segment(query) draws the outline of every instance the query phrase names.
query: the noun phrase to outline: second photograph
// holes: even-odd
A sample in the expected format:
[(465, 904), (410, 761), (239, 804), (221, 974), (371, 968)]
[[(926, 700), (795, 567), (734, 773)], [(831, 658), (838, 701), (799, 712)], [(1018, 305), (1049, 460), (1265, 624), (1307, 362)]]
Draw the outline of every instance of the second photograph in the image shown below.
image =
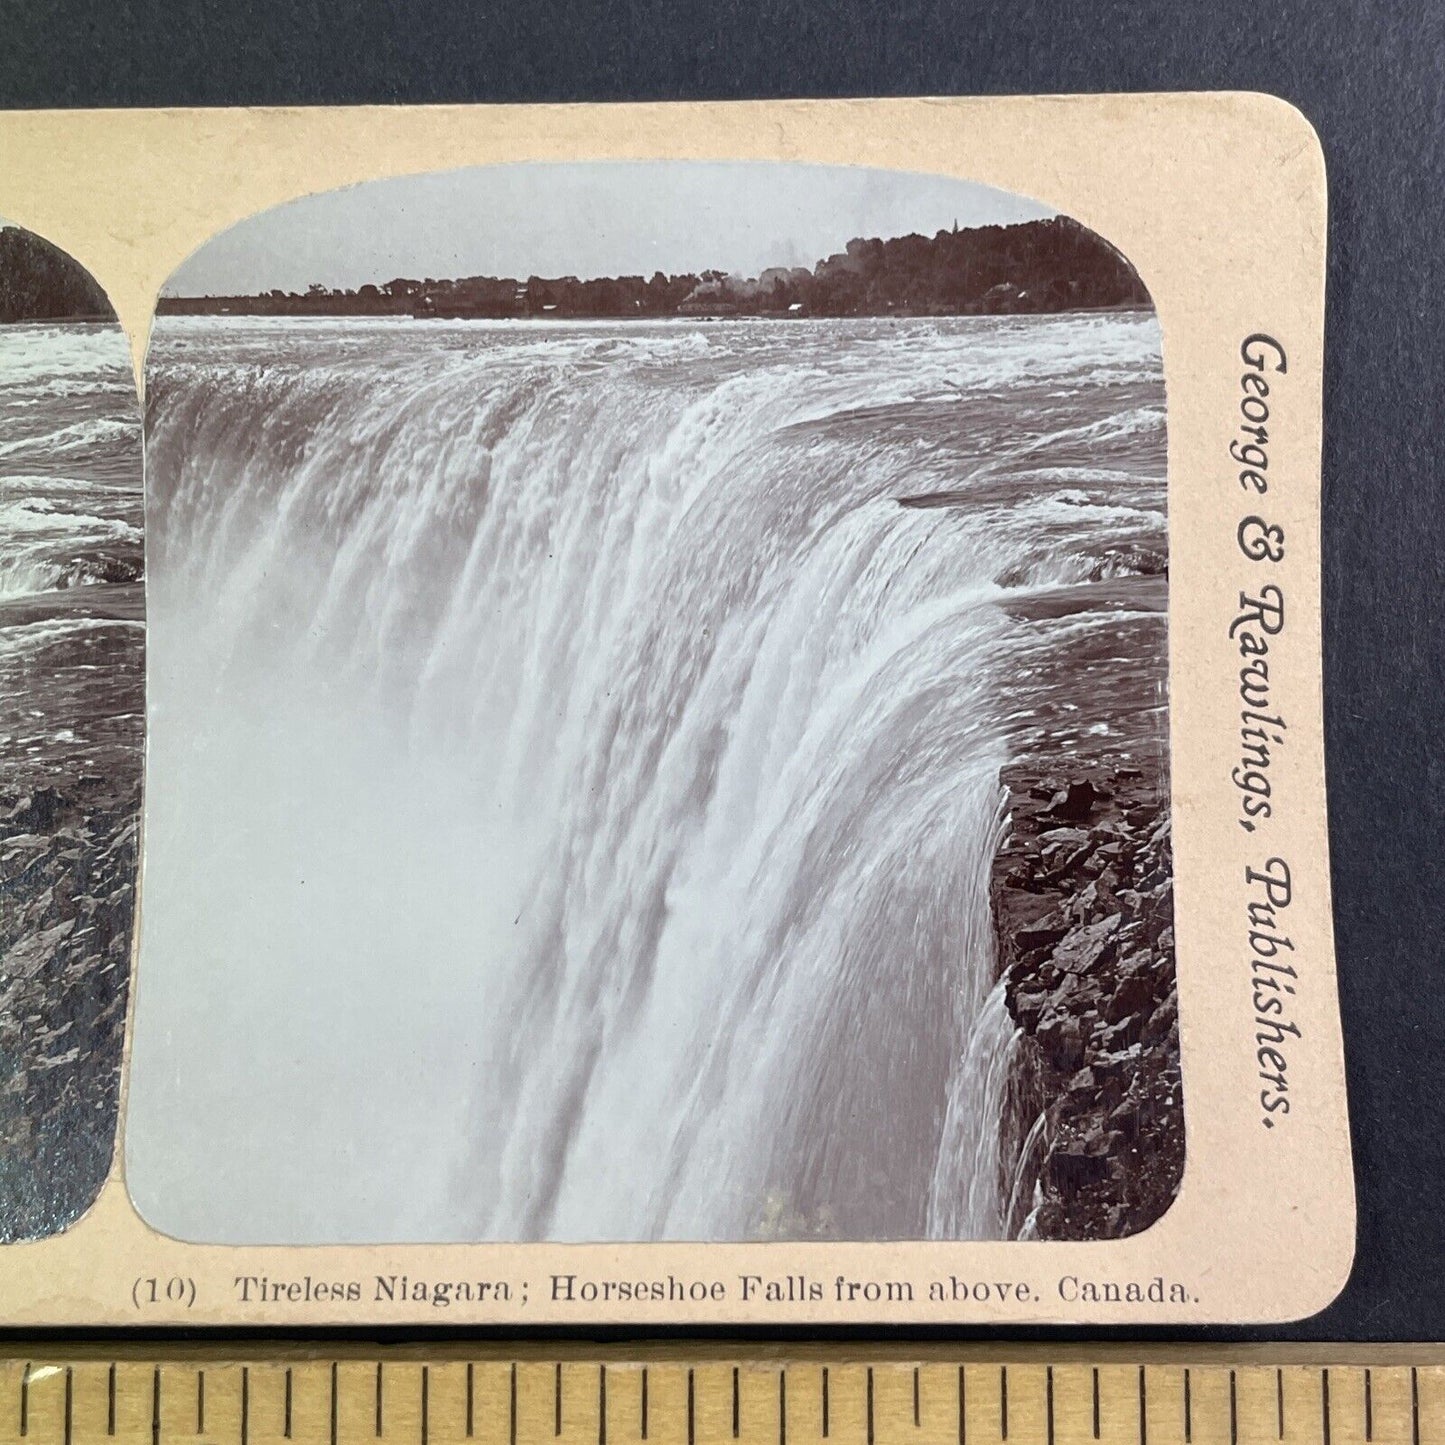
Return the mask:
[(147, 755), (135, 1019), (125, 1132), (126, 1187), (151, 1227), (189, 1241), (240, 1244), (615, 1241), (1115, 1239), (1147, 1229), (1174, 1201), (1185, 1158), (1174, 953), (1169, 752), (1166, 412), (1160, 328), (1144, 282), (1107, 238), (1031, 199), (950, 178), (862, 168), (755, 163), (611, 163), (487, 167), (384, 180), (298, 200), (244, 221), (188, 258), (162, 293), (146, 363)]

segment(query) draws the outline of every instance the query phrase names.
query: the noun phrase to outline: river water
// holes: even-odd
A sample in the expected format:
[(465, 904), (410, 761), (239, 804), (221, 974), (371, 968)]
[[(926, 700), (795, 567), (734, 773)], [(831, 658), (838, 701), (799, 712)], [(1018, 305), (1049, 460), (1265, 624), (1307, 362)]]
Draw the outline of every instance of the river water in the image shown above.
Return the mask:
[(71, 1221), (93, 1200), (112, 1159), (131, 947), (142, 758), (144, 635), (141, 424), (128, 344), (118, 326), (93, 324), (0, 325), (0, 1240), (44, 1235)]

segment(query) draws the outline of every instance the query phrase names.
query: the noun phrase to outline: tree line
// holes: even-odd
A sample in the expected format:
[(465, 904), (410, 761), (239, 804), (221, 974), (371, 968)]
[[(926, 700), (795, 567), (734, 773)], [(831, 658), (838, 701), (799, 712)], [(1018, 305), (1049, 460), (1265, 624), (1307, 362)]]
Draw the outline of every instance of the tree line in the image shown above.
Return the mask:
[(115, 320), (115, 313), (102, 289), (92, 276), (66, 253), (21, 227), (0, 227), (0, 323), (43, 320)]
[(398, 278), (349, 290), (313, 285), (304, 293), (275, 290), (252, 296), (164, 297), (158, 308), (164, 312), (306, 315), (392, 314), (424, 317), (649, 318), (676, 316), (908, 316), (1036, 313), (1149, 306), (1148, 292), (1130, 263), (1101, 237), (1067, 217), (1009, 225), (943, 230), (931, 238), (915, 234), (885, 240), (857, 238), (812, 268), (774, 267), (751, 279), (717, 271), (594, 278), (539, 277)]

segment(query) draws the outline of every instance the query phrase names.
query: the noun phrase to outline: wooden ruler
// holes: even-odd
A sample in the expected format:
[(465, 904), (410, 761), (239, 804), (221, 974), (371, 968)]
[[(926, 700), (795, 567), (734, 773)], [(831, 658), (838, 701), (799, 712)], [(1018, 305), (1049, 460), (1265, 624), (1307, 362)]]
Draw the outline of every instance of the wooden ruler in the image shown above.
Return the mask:
[(378, 1445), (730, 1445), (1275, 1445), (1445, 1445), (1445, 1349), (1153, 1348), (1033, 1349), (818, 1347), (798, 1349), (675, 1347), (347, 1349), (133, 1347), (123, 1350), (36, 1345), (0, 1359), (0, 1442), (34, 1445)]

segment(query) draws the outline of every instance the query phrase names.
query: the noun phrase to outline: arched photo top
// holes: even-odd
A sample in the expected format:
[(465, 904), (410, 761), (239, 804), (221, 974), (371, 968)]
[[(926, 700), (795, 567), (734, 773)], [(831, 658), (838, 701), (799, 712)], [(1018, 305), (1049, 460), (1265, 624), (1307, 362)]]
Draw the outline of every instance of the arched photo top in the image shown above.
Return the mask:
[(116, 314), (102, 287), (87, 270), (65, 252), (29, 230), (8, 224), (0, 217), (0, 325), (41, 321), (73, 323), (115, 322)]
[(1035, 200), (956, 178), (873, 168), (757, 162), (516, 163), (383, 179), (297, 199), (242, 221), (194, 252), (165, 283), (158, 309), (161, 314), (386, 315), (627, 319), (690, 315), (865, 316), (1038, 314), (1075, 310), (1150, 307), (1149, 295), (1129, 261), (1097, 234)]

